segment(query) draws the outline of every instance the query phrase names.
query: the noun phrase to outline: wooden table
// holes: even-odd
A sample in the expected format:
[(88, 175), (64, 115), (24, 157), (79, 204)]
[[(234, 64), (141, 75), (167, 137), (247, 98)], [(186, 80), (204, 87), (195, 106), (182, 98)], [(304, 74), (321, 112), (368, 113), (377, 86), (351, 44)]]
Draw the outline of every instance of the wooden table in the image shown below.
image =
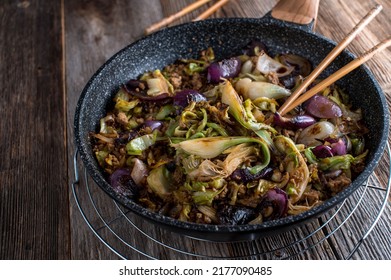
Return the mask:
[[(75, 151), (73, 136), (73, 119), (76, 102), (85, 84), (101, 64), (119, 50), (141, 36), (145, 28), (160, 19), (173, 13), (190, 4), (193, 0), (142, 0), (90, 1), (86, 0), (52, 1), (3, 0), (0, 5), (0, 87), (2, 91), (0, 129), (0, 259), (119, 259), (117, 255), (95, 236), (82, 217), (72, 193), (71, 184), (74, 180), (73, 156)], [(344, 259), (370, 228), (385, 196), (385, 191), (369, 187), (359, 191), (328, 224), (316, 231), (334, 211), (322, 218), (291, 232), (257, 241), (231, 244), (217, 244), (192, 240), (167, 232), (135, 219), (136, 223), (163, 242), (198, 254), (228, 257), (252, 255), (253, 258)], [(148, 240), (130, 226), (115, 204), (98, 189), (90, 186), (95, 203), (109, 224), (105, 225), (96, 214), (90, 202), (83, 177), (76, 187), (79, 203), (96, 231), (113, 247), (127, 258), (133, 259), (148, 258), (126, 246), (113, 236), (112, 229), (153, 257), (167, 259), (189, 259), (196, 257), (169, 249)], [(315, 31), (338, 42), (372, 6), (372, 1), (322, 0)], [(389, 202), (373, 230), (353, 255), (352, 259), (391, 259), (391, 209)], [(391, 0), (377, 0), (385, 8), (348, 48), (355, 53), (359, 53), (391, 34)], [(276, 4), (276, 0), (233, 0), (213, 16), (216, 17), (261, 17)], [(391, 50), (386, 50), (367, 64), (378, 80), (391, 103)], [(386, 188), (390, 159), (385, 154), (373, 177), (376, 185)], [(174, 23), (188, 22), (206, 8), (202, 8)], [(354, 212), (345, 224), (344, 213)], [(310, 234), (303, 242), (293, 243)], [(355, 211), (351, 211), (356, 203), (360, 205)], [(281, 244), (291, 244), (285, 250)], [(258, 254), (264, 251), (273, 251), (269, 254)], [(82, 167), (79, 163), (80, 176), (82, 177)]]

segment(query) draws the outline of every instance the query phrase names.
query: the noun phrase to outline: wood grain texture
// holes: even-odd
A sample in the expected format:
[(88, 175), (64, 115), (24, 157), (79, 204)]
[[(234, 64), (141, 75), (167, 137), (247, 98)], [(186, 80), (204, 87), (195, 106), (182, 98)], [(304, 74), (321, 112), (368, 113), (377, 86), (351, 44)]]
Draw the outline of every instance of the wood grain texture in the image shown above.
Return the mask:
[(0, 7), (0, 87), (3, 93), (0, 102), (1, 113), (0, 130), (0, 202), (0, 259), (65, 259), (70, 257), (70, 247), (67, 182), (67, 175), (65, 131), (65, 98), (63, 88), (63, 77), (61, 9), (61, 1), (1, 1)]
[(271, 15), (275, 18), (281, 20), (292, 22), (299, 24), (309, 24), (317, 18), (318, 9), (319, 5), (319, 0), (301, 0), (293, 1), (285, 0), (280, 0), (273, 9)]
[[(155, 19), (161, 16), (160, 6), (157, 1), (148, 1), (149, 5), (145, 5), (145, 1), (140, 0), (132, 1), (90, 1), (86, 0), (80, 1), (65, 1), (66, 58), (68, 58), (66, 63), (67, 109), (68, 117), (67, 121), (68, 135), (67, 141), (71, 144), (68, 153), (68, 163), (73, 167), (72, 158), (74, 150), (73, 118), (77, 101), (82, 90), (89, 79), (104, 61), (125, 46), (129, 44), (142, 35), (146, 26), (152, 24)], [(108, 259), (117, 257), (111, 254), (107, 254), (107, 248), (100, 242), (93, 235), (88, 229), (77, 208), (72, 198), (70, 205), (71, 228), (72, 247), (72, 259), (84, 259), (99, 258)], [(72, 167), (67, 174), (73, 179), (73, 172)], [(81, 198), (83, 203), (89, 199), (87, 195)], [(99, 222), (99, 217), (91, 222)], [(105, 196), (99, 199), (105, 201)]]

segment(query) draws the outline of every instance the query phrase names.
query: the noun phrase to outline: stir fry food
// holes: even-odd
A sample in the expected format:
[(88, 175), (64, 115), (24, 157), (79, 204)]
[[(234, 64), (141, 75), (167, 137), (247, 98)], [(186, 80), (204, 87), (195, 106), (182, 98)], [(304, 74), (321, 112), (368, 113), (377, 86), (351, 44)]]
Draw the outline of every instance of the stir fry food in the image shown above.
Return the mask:
[(100, 131), (91, 133), (93, 150), (114, 191), (157, 213), (188, 222), (226, 225), (257, 224), (306, 211), (328, 199), (343, 190), (363, 170), (367, 153), (363, 136), (368, 132), (362, 121), (361, 109), (352, 108), (347, 94), (336, 85), (330, 86), (283, 117), (277, 113), (278, 108), (312, 70), (311, 62), (305, 58), (289, 53), (271, 55), (262, 42), (252, 42), (237, 56), (216, 61), (212, 48), (203, 51), (197, 59), (182, 59), (161, 69), (156, 69), (124, 84), (120, 85), (106, 116), (100, 120)]

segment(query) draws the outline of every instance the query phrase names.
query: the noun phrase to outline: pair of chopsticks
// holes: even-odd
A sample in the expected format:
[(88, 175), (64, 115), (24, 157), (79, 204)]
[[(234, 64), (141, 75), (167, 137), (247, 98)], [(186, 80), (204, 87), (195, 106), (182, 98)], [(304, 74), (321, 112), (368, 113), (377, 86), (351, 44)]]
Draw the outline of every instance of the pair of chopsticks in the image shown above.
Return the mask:
[[(145, 30), (145, 33), (148, 34), (152, 33), (169, 24), (200, 7), (205, 4), (211, 1), (212, 0), (198, 0), (174, 14), (152, 25)], [(207, 18), (219, 9), (229, 1), (230, 0), (219, 0), (213, 5), (193, 20), (193, 21), (197, 21), (202, 20)]]
[(303, 82), (291, 95), (279, 109), (278, 113), (282, 116), (304, 102), (336, 81), (349, 73), (370, 59), (376, 54), (390, 46), (391, 46), (391, 37), (381, 42), (352, 61), (304, 93), (302, 94), (305, 90), (318, 76), (344, 49), (364, 28), (367, 25), (379, 14), (382, 9), (382, 5), (376, 5), (351, 31), (324, 59)]

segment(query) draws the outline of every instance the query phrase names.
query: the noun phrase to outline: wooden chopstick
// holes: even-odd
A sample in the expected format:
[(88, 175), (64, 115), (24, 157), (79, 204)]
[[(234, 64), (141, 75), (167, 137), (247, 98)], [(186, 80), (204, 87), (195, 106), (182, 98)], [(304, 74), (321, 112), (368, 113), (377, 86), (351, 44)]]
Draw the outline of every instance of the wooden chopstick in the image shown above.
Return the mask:
[(366, 52), (343, 67), (325, 79), (320, 82), (302, 95), (293, 102), (286, 108), (286, 112), (290, 111), (310, 98), (330, 85), (349, 73), (370, 59), (376, 54), (385, 49), (391, 46), (391, 37), (381, 42), (371, 49)]
[(156, 23), (147, 28), (145, 31), (146, 35), (156, 31), (161, 28), (169, 24), (183, 16), (191, 12), (205, 4), (211, 1), (212, 0), (198, 0), (184, 8), (178, 12), (172, 15), (167, 17)]
[(214, 13), (229, 1), (230, 0), (220, 0), (212, 6), (200, 15), (194, 19), (193, 20), (193, 21), (197, 21), (202, 20), (207, 18)]
[(379, 14), (382, 9), (382, 6), (378, 4), (364, 17), (360, 21), (348, 34), (324, 59), (303, 82), (291, 95), (279, 109), (278, 112), (282, 117), (287, 111), (288, 107), (291, 107), (291, 105), (301, 94), (319, 75), (345, 48), (363, 29), (367, 25), (371, 22), (376, 15)]

